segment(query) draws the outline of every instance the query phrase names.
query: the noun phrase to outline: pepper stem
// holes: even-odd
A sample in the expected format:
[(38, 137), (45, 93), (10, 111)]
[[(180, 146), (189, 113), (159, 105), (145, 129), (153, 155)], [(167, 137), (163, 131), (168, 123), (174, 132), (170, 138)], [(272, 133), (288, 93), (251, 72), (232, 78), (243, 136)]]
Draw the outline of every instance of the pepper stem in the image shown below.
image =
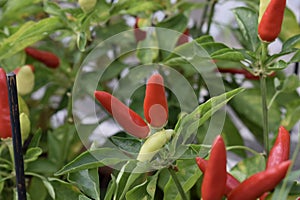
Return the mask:
[(179, 180), (178, 179), (176, 174), (172, 168), (168, 168), (168, 170), (178, 190), (180, 195), (181, 195), (181, 199), (184, 200), (188, 200), (188, 198), (187, 198), (183, 188), (182, 187), (182, 186)]

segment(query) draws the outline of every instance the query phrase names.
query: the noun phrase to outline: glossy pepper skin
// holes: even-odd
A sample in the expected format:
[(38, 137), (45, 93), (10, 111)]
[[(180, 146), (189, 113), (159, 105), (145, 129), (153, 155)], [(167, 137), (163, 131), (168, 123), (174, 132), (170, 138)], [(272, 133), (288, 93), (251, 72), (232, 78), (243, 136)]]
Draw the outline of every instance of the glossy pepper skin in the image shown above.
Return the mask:
[(153, 74), (149, 79), (146, 86), (146, 92), (144, 100), (144, 114), (146, 119), (152, 127), (156, 128), (160, 128), (164, 126), (167, 123), (168, 119), (168, 107), (167, 100), (165, 94), (164, 82), (163, 77), (159, 74)]
[(226, 151), (224, 142), (221, 136), (219, 136), (221, 135), (217, 136), (213, 144), (206, 170), (205, 171), (201, 189), (202, 199), (205, 200), (221, 200), (224, 194), (225, 190), (225, 186), (227, 177), (226, 166)]
[(254, 200), (260, 197), (260, 196), (276, 187), (277, 184), (284, 178), (291, 163), (290, 161), (284, 161), (278, 165), (261, 172), (255, 174), (251, 176), (240, 184), (240, 185), (230, 192), (229, 197), (228, 195), (228, 200)]
[[(228, 173), (227, 174), (227, 175), (224, 194), (226, 197), (233, 189), (237, 187), (240, 183), (235, 177)], [(205, 173), (207, 167), (208, 161), (200, 157), (196, 157), (196, 161), (199, 168), (202, 172), (203, 173)]]
[(149, 135), (150, 130), (148, 126), (144, 120), (136, 113), (127, 106), (117, 99), (117, 98), (106, 92), (100, 91), (95, 91), (94, 95), (95, 95), (96, 98), (101, 104), (113, 117), (119, 124), (119, 125), (123, 127), (125, 131), (134, 136), (140, 138), (145, 138)]
[(266, 169), (272, 168), (272, 167), (276, 166), (284, 161), (286, 161), (289, 159), (290, 149), (290, 135), (288, 131), (282, 126), (279, 127), (277, 138), (273, 146), (270, 151), (267, 162)]
[(258, 30), (258, 34), (261, 40), (265, 42), (271, 42), (275, 40), (278, 36), (281, 30), (282, 22), (283, 22), (284, 12), (286, 5), (286, 0), (271, 0), (266, 9), (259, 23)]
[(0, 68), (0, 98), (1, 96), (0, 105), (0, 138), (4, 139), (10, 137), (12, 137), (12, 133), (10, 119), (10, 112), (9, 103), (8, 92), (7, 83), (6, 72), (3, 70), (5, 69)]
[(58, 57), (54, 54), (51, 52), (40, 50), (37, 49), (32, 47), (26, 47), (25, 50), (26, 54), (39, 61), (46, 65), (47, 67), (55, 69), (55, 68), (59, 67), (60, 63), (60, 61)]

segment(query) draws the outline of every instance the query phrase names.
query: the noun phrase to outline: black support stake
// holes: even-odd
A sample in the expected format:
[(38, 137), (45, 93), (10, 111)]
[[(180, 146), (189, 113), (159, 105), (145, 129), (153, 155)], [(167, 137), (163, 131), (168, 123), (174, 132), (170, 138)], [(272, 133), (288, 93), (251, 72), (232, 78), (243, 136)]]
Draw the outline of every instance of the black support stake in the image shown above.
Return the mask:
[(15, 174), (16, 172), (16, 184), (18, 196), (18, 200), (26, 200), (26, 188), (25, 184), (24, 165), (22, 149), (22, 143), (20, 127), (19, 111), (18, 102), (18, 98), (16, 80), (16, 75), (13, 73), (8, 73), (7, 76), (9, 103), (10, 111), (10, 115), (12, 131), (13, 146), (14, 152)]

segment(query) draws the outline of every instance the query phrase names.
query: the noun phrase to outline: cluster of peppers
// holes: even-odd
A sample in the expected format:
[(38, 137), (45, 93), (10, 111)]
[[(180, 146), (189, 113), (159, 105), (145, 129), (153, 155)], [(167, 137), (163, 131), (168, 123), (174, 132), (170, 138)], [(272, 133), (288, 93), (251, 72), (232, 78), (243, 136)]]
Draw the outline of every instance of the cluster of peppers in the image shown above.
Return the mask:
[[(137, 160), (142, 161), (147, 161), (151, 160), (157, 151), (165, 144), (169, 141), (173, 133), (173, 130), (164, 130), (163, 128), (166, 124), (168, 120), (168, 106), (165, 92), (164, 83), (163, 77), (159, 74), (153, 74), (148, 80), (146, 86), (146, 91), (144, 101), (144, 114), (146, 121), (139, 115), (128, 107), (115, 97), (108, 93), (103, 91), (95, 91), (94, 94), (96, 98), (100, 103), (104, 107), (108, 113), (110, 113), (118, 124), (128, 133), (138, 138), (146, 139), (140, 150)], [(151, 135), (152, 129), (156, 132)]]
[[(34, 87), (35, 78), (34, 73), (35, 69), (33, 65), (26, 65), (17, 68), (13, 71), (16, 75), (17, 87), (18, 95), (19, 95), (18, 99), (19, 103), (20, 119), (22, 138), (23, 141), (28, 137), (30, 130), (29, 110), (25, 102), (22, 97), (23, 96), (31, 93)], [(12, 137), (10, 117), (9, 101), (8, 94), (8, 90), (6, 73), (4, 69), (0, 67), (0, 96), (1, 94), (0, 109), (1, 112), (0, 117), (0, 138), (3, 139), (10, 138)], [(41, 50), (31, 47), (25, 48), (25, 53), (29, 56), (43, 63), (46, 67), (53, 68), (53, 69), (59, 67), (60, 63), (59, 59), (56, 55), (51, 52)]]
[(209, 159), (208, 161), (200, 157), (196, 157), (196, 162), (199, 168), (204, 174), (201, 190), (202, 198), (204, 200), (221, 200), (223, 196), (226, 196), (228, 200), (256, 200), (258, 197), (261, 200), (265, 199), (270, 191), (275, 188), (278, 183), (284, 178), (291, 163), (289, 159), (290, 147), (290, 136), (288, 131), (284, 127), (280, 126), (276, 140), (271, 150), (267, 160), (266, 169), (249, 177), (241, 183), (236, 178), (226, 171), (226, 151), (224, 142), (221, 136), (217, 136), (212, 146)]

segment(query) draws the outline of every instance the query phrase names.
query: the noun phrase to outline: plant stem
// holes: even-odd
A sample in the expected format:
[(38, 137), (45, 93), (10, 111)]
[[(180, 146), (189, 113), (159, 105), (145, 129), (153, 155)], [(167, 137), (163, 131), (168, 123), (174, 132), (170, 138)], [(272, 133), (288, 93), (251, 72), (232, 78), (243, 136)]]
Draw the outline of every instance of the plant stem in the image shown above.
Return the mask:
[(201, 34), (199, 35), (203, 35), (203, 31), (202, 31), (204, 23), (205, 23), (206, 17), (208, 11), (209, 5), (210, 0), (207, 0), (203, 11), (202, 18), (200, 23), (200, 27), (199, 27)]
[(268, 111), (267, 98), (267, 94), (266, 79), (264, 61), (266, 60), (267, 54), (267, 45), (266, 43), (262, 43), (261, 55), (260, 62), (260, 83), (261, 99), (262, 105), (263, 129), (264, 148), (265, 148), (266, 153), (267, 157), (269, 153), (269, 137), (268, 118)]
[(185, 193), (183, 189), (181, 184), (178, 179), (177, 176), (172, 168), (168, 168), (168, 170), (178, 190), (181, 196), (181, 199), (183, 200), (187, 200), (186, 194)]
[(267, 98), (267, 94), (266, 81), (266, 77), (263, 75), (260, 76), (260, 81), (261, 99), (262, 105), (263, 129), (263, 133), (264, 145), (267, 156), (268, 156), (269, 150), (269, 139), (268, 132), (269, 134), (268, 125), (268, 115)]
[(214, 11), (216, 3), (217, 3), (217, 0), (213, 0), (211, 6), (209, 15), (207, 28), (206, 33), (207, 34), (209, 34), (211, 25), (212, 23), (212, 21), (215, 11)]

